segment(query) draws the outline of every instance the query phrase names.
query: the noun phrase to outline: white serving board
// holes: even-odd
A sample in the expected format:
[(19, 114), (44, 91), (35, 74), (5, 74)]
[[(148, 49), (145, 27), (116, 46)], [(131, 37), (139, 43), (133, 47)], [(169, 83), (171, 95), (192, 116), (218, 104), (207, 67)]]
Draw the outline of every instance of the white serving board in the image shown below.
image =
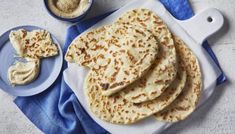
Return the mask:
[[(86, 32), (92, 29), (105, 25), (113, 23), (117, 18), (127, 11), (132, 9), (139, 8), (146, 8), (154, 11), (157, 15), (161, 17), (163, 21), (167, 24), (172, 33), (180, 37), (196, 55), (199, 61), (201, 67), (203, 79), (203, 91), (200, 103), (201, 104), (210, 97), (214, 90), (216, 85), (216, 80), (220, 73), (217, 67), (208, 55), (207, 53), (201, 45), (203, 41), (221, 28), (224, 22), (223, 17), (219, 11), (215, 9), (208, 9), (203, 12), (196, 15), (192, 18), (188, 20), (184, 21), (180, 21), (171, 16), (170, 14), (159, 1), (155, 0), (134, 0), (112, 14), (103, 20), (99, 22), (92, 27), (85, 31)], [(139, 122), (135, 124), (129, 125), (122, 125), (112, 124), (101, 120), (94, 115), (90, 110), (87, 104), (83, 88), (83, 82), (88, 71), (85, 67), (80, 67), (74, 64), (69, 64), (69, 67), (64, 71), (64, 75), (65, 81), (75, 93), (78, 99), (84, 108), (88, 113), (97, 123), (108, 131), (114, 134), (128, 134), (132, 133), (139, 134), (143, 134), (158, 133), (165, 129), (171, 125), (171, 123), (159, 122), (152, 118), (148, 118)], [(208, 17), (212, 18), (212, 22), (208, 22)]]

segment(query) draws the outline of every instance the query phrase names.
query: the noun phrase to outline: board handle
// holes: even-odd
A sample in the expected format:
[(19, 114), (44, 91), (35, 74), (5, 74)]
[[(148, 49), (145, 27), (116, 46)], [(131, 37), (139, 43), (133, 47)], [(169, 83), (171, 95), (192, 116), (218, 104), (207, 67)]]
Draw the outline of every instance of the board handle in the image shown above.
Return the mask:
[(182, 21), (178, 20), (177, 20), (178, 22), (188, 34), (192, 36), (192, 37), (197, 43), (202, 44), (203, 41), (216, 32), (222, 27), (224, 23), (224, 19), (222, 14), (217, 9), (213, 8), (209, 8), (197, 14), (191, 18), (192, 19)]

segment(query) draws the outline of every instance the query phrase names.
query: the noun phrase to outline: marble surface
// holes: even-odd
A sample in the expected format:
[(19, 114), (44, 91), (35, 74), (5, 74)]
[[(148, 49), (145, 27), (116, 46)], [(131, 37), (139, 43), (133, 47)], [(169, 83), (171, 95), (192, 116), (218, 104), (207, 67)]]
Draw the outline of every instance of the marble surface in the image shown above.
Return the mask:
[[(235, 0), (191, 0), (191, 3), (196, 13), (201, 11), (206, 8), (211, 7), (215, 7), (222, 11), (226, 20), (223, 29), (213, 36), (208, 39), (220, 62), (222, 67), (229, 79), (227, 83), (217, 87), (216, 91), (207, 103), (200, 109), (195, 112), (187, 119), (178, 123), (163, 133), (172, 134), (172, 133), (179, 134), (198, 134), (196, 133), (205, 134), (223, 134), (221, 133), (231, 134), (235, 133), (235, 109), (235, 76), (235, 21), (234, 17), (235, 9)], [(42, 27), (48, 30), (57, 37), (62, 45), (64, 42), (65, 33), (66, 29), (70, 24), (56, 20), (47, 13), (44, 7), (42, 0), (4, 0), (0, 0), (0, 34), (13, 27), (21, 25), (34, 25)], [(43, 133), (35, 126), (34, 126), (16, 106), (12, 101), (14, 97), (7, 94), (0, 89), (0, 134), (38, 134)], [(92, 12), (87, 16), (88, 18), (102, 13), (106, 11), (115, 9), (124, 5), (129, 0), (95, 0), (95, 6), (93, 6)]]

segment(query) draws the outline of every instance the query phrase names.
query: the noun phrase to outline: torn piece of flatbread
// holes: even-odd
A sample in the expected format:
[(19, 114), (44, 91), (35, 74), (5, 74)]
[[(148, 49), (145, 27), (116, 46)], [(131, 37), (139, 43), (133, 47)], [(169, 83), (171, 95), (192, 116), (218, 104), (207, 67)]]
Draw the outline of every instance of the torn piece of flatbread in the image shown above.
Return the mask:
[(11, 43), (19, 56), (23, 58), (30, 58), (37, 59), (49, 57), (54, 56), (58, 54), (58, 49), (56, 44), (54, 44), (52, 39), (50, 33), (45, 30), (39, 30), (27, 31), (24, 29), (18, 29), (20, 30), (11, 31), (9, 36), (10, 40)]

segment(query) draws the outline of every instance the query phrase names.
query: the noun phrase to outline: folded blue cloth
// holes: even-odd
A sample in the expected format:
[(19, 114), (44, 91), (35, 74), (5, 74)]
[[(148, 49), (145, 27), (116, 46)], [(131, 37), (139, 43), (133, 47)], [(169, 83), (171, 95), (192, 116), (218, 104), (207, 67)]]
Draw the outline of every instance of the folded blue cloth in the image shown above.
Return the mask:
[[(102, 134), (109, 133), (92, 120), (83, 108), (77, 99), (75, 95), (65, 82), (62, 76), (62, 72), (55, 82), (49, 89), (35, 96), (27, 97), (17, 97), (14, 101), (15, 103), (30, 120), (42, 131), (47, 134), (63, 133), (70, 134)], [(169, 12), (171, 12), (173, 16), (179, 19), (187, 19), (193, 16), (193, 12), (188, 0), (159, 0), (162, 2)], [(74, 38), (85, 30), (110, 14), (110, 12), (103, 15), (87, 20), (81, 22), (71, 27), (67, 30), (67, 34), (66, 41), (64, 46), (63, 53), (65, 53), (68, 46)], [(210, 47), (206, 41), (202, 46), (206, 49), (220, 69), (219, 63)], [(223, 83), (226, 79), (221, 69), (221, 76), (217, 79), (217, 84)], [(64, 62), (62, 71), (66, 68), (68, 63)]]

